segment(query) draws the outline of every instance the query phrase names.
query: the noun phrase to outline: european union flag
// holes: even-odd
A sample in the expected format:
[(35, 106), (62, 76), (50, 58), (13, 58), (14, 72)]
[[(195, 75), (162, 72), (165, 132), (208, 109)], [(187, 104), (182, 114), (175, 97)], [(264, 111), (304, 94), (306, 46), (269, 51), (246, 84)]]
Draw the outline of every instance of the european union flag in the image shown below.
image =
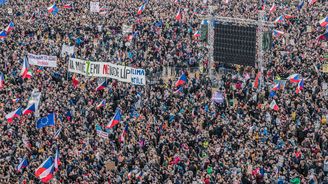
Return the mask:
[(0, 5), (4, 5), (6, 2), (6, 0), (0, 0)]
[(43, 117), (37, 121), (37, 128), (40, 129), (47, 126), (54, 126), (55, 124), (55, 113), (50, 113), (48, 116), (44, 117)]

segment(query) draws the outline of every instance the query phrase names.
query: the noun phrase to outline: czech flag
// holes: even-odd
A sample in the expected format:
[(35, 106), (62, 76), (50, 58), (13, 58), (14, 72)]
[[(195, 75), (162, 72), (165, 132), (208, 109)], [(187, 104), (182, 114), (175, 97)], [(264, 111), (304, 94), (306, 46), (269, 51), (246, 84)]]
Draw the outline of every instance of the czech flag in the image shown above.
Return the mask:
[(284, 22), (284, 16), (280, 15), (282, 16), (280, 16), (273, 22), (276, 23), (280, 23)]
[(3, 39), (7, 37), (7, 35), (5, 31), (1, 31), (0, 34), (0, 39)]
[(320, 40), (328, 40), (328, 31), (318, 37), (317, 39)]
[(269, 11), (269, 15), (270, 14), (276, 11), (276, 6), (274, 2)]
[(27, 157), (24, 157), (16, 168), (17, 171), (20, 172), (22, 171), (22, 169), (27, 167), (28, 165), (29, 164), (27, 159), (25, 158)]
[(8, 26), (7, 26), (5, 30), (7, 34), (14, 29), (14, 23), (12, 22), (10, 22)]
[(33, 102), (33, 104), (29, 106), (25, 109), (23, 111), (23, 115), (26, 115), (32, 113), (36, 111), (35, 105)]
[(313, 5), (317, 0), (308, 0), (309, 5)]
[(176, 87), (178, 87), (187, 83), (187, 78), (185, 74), (183, 73), (175, 84)]
[(183, 89), (184, 88), (180, 87), (175, 91), (174, 92), (174, 93), (178, 93), (182, 94), (183, 93)]
[(35, 176), (39, 178), (44, 183), (49, 181), (53, 178), (54, 170), (54, 162), (52, 157), (51, 156), (46, 160), (37, 168), (35, 172)]
[(55, 171), (58, 171), (58, 168), (61, 163), (60, 161), (59, 154), (59, 149), (57, 148), (56, 150), (54, 164)]
[(96, 107), (97, 109), (101, 109), (100, 108), (105, 106), (106, 104), (106, 100), (104, 98)]
[(296, 94), (297, 94), (302, 91), (300, 90), (303, 90), (304, 86), (304, 80), (302, 79), (298, 84), (296, 90)]
[(287, 19), (295, 18), (295, 16), (289, 15), (285, 15), (284, 18)]
[(260, 80), (261, 72), (259, 71), (256, 76), (255, 80), (253, 84), (253, 88), (257, 89), (259, 85), (260, 81), (258, 80)]
[(328, 17), (325, 17), (325, 18), (319, 21), (320, 25), (320, 26), (325, 27), (328, 25)]
[(293, 74), (291, 75), (287, 78), (290, 82), (295, 83), (301, 82), (300, 81), (299, 77), (300, 78), (299, 74)]
[(117, 109), (115, 114), (111, 121), (109, 123), (106, 127), (108, 129), (112, 128), (120, 122), (122, 118), (121, 119), (121, 114), (119, 109)]
[(284, 32), (282, 31), (277, 30), (273, 30), (272, 35), (275, 37), (279, 37), (279, 36), (284, 34)]
[(182, 16), (181, 10), (179, 8), (178, 12), (175, 17), (176, 20), (179, 21), (181, 20)]
[(298, 4), (297, 9), (300, 10), (301, 10), (304, 5), (304, 1), (302, 1)]
[(143, 172), (141, 170), (138, 174), (137, 172), (136, 178), (140, 180), (143, 176)]
[(32, 73), (29, 69), (28, 60), (27, 62), (27, 58), (25, 55), (23, 62), (23, 63), (22, 69), (20, 74), (24, 80), (26, 78), (30, 79), (32, 77)]
[(15, 117), (20, 117), (22, 113), (22, 110), (20, 106), (17, 110), (11, 112), (4, 117), (6, 118), (8, 122), (12, 122)]
[(145, 4), (143, 4), (143, 5), (139, 7), (137, 14), (139, 15), (143, 13), (141, 12), (143, 12), (145, 8)]
[(278, 91), (280, 88), (280, 82), (277, 83), (279, 84), (275, 84), (272, 89), (274, 91)]
[(53, 4), (53, 5), (47, 8), (48, 9), (48, 13), (52, 13), (50, 14), (55, 15), (57, 14), (59, 10), (57, 6), (55, 5), (57, 4)]
[(200, 31), (196, 31), (193, 36), (197, 38), (201, 36), (201, 35)]
[(16, 98), (12, 99), (12, 102), (16, 103), (19, 102), (20, 98)]
[(100, 84), (97, 86), (96, 91), (102, 90), (106, 88), (107, 86), (107, 81), (106, 80), (104, 81)]
[(72, 78), (72, 80), (74, 88), (77, 88), (78, 84), (79, 86), (79, 81), (75, 75), (75, 73)]
[(4, 88), (4, 78), (3, 73), (0, 73), (0, 89)]
[(270, 108), (276, 111), (280, 110), (279, 109), (278, 105), (277, 105), (275, 100), (273, 100), (270, 104)]
[(127, 123), (120, 137), (120, 140), (118, 141), (123, 142), (125, 141), (125, 136), (127, 135), (128, 131), (128, 125)]
[(66, 4), (62, 7), (65, 9), (71, 9), (72, 8), (71, 4)]

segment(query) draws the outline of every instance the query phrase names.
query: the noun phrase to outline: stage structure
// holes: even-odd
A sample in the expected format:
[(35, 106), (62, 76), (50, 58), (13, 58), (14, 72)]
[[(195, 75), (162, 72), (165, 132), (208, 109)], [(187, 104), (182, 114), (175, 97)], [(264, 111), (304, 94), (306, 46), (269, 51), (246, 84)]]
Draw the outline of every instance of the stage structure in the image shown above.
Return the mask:
[[(268, 30), (273, 28), (274, 24), (271, 22), (264, 21), (265, 11), (260, 10), (258, 14), (258, 20), (245, 19), (226, 17), (214, 16), (214, 6), (209, 6), (209, 11), (207, 16), (204, 18), (208, 20), (208, 27), (209, 59), (209, 63), (210, 69), (209, 74), (211, 79), (213, 79), (213, 63), (218, 62), (243, 65), (254, 66), (260, 70), (263, 74), (264, 67), (263, 62), (263, 35), (264, 29)], [(209, 3), (211, 5), (212, 0), (210, 0)]]

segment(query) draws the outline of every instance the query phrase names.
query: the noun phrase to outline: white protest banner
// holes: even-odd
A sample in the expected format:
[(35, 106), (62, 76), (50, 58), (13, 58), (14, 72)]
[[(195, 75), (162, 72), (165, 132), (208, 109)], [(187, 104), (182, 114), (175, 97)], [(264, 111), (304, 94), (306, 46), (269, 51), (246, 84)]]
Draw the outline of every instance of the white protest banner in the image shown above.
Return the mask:
[(36, 55), (28, 53), (28, 58), (29, 64), (34, 65), (46, 67), (57, 67), (57, 57), (55, 56), (40, 55)]
[(90, 2), (90, 11), (93, 12), (98, 13), (100, 10), (99, 2)]
[(103, 77), (115, 79), (119, 80), (119, 81), (131, 83), (137, 85), (145, 85), (146, 83), (145, 70), (143, 69), (138, 69), (130, 67), (112, 64), (113, 63), (98, 62), (94, 62), (88, 61), (72, 58), (70, 58), (68, 67), (68, 71), (71, 72), (76, 73), (87, 76), (99, 77)]
[(71, 56), (72, 55), (74, 54), (74, 46), (71, 46), (64, 44), (63, 43), (61, 53), (61, 57), (63, 57), (65, 53)]
[(132, 30), (132, 26), (127, 25), (123, 24), (122, 29), (123, 36), (124, 35), (131, 33), (132, 33), (133, 29)]

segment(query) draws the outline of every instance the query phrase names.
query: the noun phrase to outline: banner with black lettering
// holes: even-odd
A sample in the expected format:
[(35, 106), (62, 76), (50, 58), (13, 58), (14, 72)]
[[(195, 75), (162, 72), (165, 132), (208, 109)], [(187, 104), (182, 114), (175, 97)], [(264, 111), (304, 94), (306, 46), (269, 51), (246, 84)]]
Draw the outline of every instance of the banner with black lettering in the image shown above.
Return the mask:
[(45, 67), (57, 67), (57, 57), (55, 56), (40, 55), (36, 55), (28, 53), (28, 60), (29, 64), (34, 65)]
[(145, 85), (146, 83), (145, 70), (143, 69), (138, 69), (126, 66), (116, 65), (111, 63), (99, 62), (94, 62), (82, 60), (80, 59), (71, 58), (69, 59), (68, 70), (69, 72), (76, 73), (87, 76), (99, 77), (103, 77), (115, 79), (119, 80), (119, 81), (131, 83), (137, 85)]

